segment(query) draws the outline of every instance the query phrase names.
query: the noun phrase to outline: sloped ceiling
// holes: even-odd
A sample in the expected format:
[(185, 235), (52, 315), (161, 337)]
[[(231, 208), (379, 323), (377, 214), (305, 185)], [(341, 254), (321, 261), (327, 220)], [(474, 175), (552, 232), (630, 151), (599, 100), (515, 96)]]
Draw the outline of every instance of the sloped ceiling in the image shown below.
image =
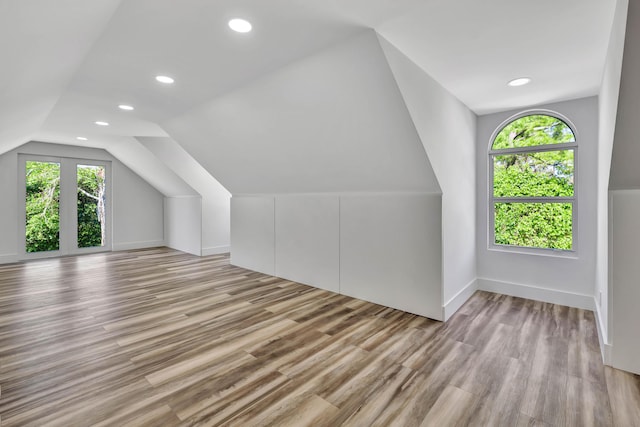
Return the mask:
[[(408, 110), (436, 174), (443, 192), (448, 192), (463, 182), (466, 170), (473, 168), (476, 156), (467, 147), (455, 143), (469, 140), (468, 129), (475, 129), (475, 116), (437, 82), (382, 36), (379, 36), (380, 45), (388, 62)], [(473, 191), (474, 182), (470, 179), (469, 190)], [(449, 148), (442, 143), (447, 142)]]
[[(108, 136), (95, 138), (82, 144), (83, 147), (102, 148), (119, 160), (166, 197), (195, 196), (200, 194), (164, 162), (143, 144), (135, 138), (123, 136)], [(49, 134), (40, 136), (36, 133), (36, 141), (55, 144), (64, 139), (64, 135)]]
[[(81, 145), (76, 136), (83, 136), (106, 149), (128, 137), (167, 137), (161, 125), (207, 104), (285, 66), (332, 45), (343, 43), (367, 28), (377, 31), (477, 114), (538, 103), (596, 94), (600, 83), (615, 0), (582, 0), (518, 2), (507, 0), (392, 0), (219, 0), (91, 0), (0, 0), (0, 52), (4, 61), (0, 73), (0, 153), (33, 139)], [(234, 16), (251, 20), (255, 29), (246, 35), (232, 32), (225, 23)], [(531, 86), (506, 88), (506, 80), (524, 75), (534, 78)], [(152, 79), (159, 74), (172, 75), (177, 83), (164, 87)], [(136, 110), (128, 113), (116, 109), (122, 103), (134, 105)], [(112, 123), (107, 129), (94, 126), (96, 119)]]
[(41, 127), (72, 79), (97, 38), (102, 33), (121, 0), (98, 0), (94, 1), (62, 0), (53, 2), (44, 0), (0, 0), (0, 54), (2, 59), (0, 69), (0, 153), (4, 153), (28, 141)]
[(163, 123), (163, 127), (233, 193), (277, 193), (391, 191), (416, 191), (439, 192), (440, 188), (374, 32), (368, 30), (342, 43), (320, 52), (258, 79), (238, 90), (222, 96), (181, 116)]
[(609, 188), (613, 190), (630, 189), (640, 189), (640, 169), (637, 164), (640, 157), (640, 146), (637, 127), (640, 120), (640, 86), (637, 81), (640, 74), (640, 4), (636, 1), (629, 1), (629, 5), (626, 25), (627, 29), (624, 44), (624, 53), (623, 57), (617, 115), (611, 165)]
[(202, 231), (201, 242), (202, 248), (212, 248), (229, 245), (230, 237), (230, 199), (231, 195), (221, 184), (174, 140), (167, 137), (138, 137), (137, 140), (175, 173), (179, 176), (192, 188), (200, 194), (202, 211)]
[[(470, 0), (430, 0), (421, 2), (412, 11), (381, 23), (376, 30), (478, 115), (549, 102), (573, 99), (597, 94), (601, 83), (604, 64), (615, 8), (616, 0), (537, 0), (533, 1), (495, 0), (484, 1)], [(532, 84), (517, 88), (507, 87), (506, 82), (518, 77), (532, 77)]]

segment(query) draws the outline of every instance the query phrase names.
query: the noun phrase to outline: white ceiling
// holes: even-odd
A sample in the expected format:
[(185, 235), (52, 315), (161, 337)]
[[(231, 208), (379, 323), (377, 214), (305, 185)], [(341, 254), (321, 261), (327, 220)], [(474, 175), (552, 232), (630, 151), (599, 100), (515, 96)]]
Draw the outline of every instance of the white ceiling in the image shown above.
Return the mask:
[[(0, 0), (0, 53), (4, 61), (0, 71), (0, 122), (6, 131), (17, 123), (16, 114), (26, 122), (13, 133), (48, 140), (77, 144), (76, 135), (107, 142), (110, 136), (165, 136), (159, 124), (327, 46), (341, 42), (368, 27), (376, 30), (477, 114), (597, 94), (601, 78), (616, 0), (283, 0), (57, 0)], [(231, 17), (244, 17), (253, 23), (252, 33), (236, 34), (225, 25)], [(534, 81), (526, 87), (508, 88), (505, 82), (519, 76), (530, 76)], [(177, 84), (164, 87), (153, 80), (158, 73), (174, 76)], [(136, 106), (135, 112), (125, 112), (116, 109), (121, 102)], [(92, 123), (100, 119), (112, 123), (108, 128), (99, 128)], [(40, 119), (28, 121), (30, 113)]]
[[(543, 103), (577, 98), (597, 94), (600, 88), (616, 0), (454, 0), (431, 0), (422, 3), (411, 12), (381, 23), (377, 30), (477, 114), (483, 114)], [(505, 85), (508, 81), (520, 77), (531, 77), (533, 82), (526, 86), (515, 88)]]

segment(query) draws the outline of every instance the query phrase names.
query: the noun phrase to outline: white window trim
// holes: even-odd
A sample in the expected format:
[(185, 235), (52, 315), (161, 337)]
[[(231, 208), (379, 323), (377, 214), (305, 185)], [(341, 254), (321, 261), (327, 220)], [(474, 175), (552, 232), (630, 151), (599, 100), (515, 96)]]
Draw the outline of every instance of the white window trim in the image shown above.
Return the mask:
[[(575, 126), (569, 118), (555, 111), (540, 109), (533, 109), (520, 112), (511, 116), (498, 125), (490, 137), (487, 153), (487, 169), (488, 173), (487, 190), (487, 209), (488, 227), (487, 234), (488, 250), (513, 253), (571, 258), (577, 258), (578, 252), (578, 187), (579, 182), (578, 175), (579, 165), (578, 142), (580, 137)], [(494, 169), (493, 156), (500, 154), (507, 154), (567, 150), (574, 150), (574, 190), (573, 197), (494, 197)], [(549, 248), (542, 248), (495, 244), (495, 215), (494, 206), (495, 202), (536, 203), (572, 203), (572, 249), (568, 250)], [(557, 118), (565, 123), (573, 133), (575, 142), (529, 147), (521, 147), (499, 150), (493, 150), (493, 144), (495, 139), (505, 126), (516, 120), (529, 115), (545, 115)]]

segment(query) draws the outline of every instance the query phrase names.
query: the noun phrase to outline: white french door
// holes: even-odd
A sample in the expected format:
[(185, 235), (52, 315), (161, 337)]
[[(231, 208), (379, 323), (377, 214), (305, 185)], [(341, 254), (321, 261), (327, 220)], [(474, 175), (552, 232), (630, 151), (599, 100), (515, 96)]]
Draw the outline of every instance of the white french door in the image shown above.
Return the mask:
[(109, 162), (69, 158), (26, 155), (19, 155), (19, 228), (19, 249), (23, 259), (49, 257), (111, 250), (111, 229), (110, 180), (111, 166)]

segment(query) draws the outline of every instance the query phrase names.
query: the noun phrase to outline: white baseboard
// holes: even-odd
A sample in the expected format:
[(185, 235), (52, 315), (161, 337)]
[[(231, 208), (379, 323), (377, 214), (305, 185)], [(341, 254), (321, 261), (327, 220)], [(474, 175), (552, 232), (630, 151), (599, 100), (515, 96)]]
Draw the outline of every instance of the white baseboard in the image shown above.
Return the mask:
[[(274, 270), (269, 270), (254, 266), (254, 265), (245, 264), (244, 262), (238, 262), (234, 258), (230, 258), (230, 265), (248, 270), (264, 274), (270, 276), (277, 277)], [(287, 280), (289, 279), (284, 279)]]
[(161, 247), (166, 246), (165, 240), (155, 240), (153, 241), (149, 241), (129, 242), (123, 243), (113, 244), (112, 251), (120, 251), (137, 249), (141, 249), (155, 247)]
[(602, 314), (596, 300), (595, 295), (594, 297), (595, 317), (600, 348), (603, 361), (605, 365), (611, 366), (611, 358), (612, 346), (608, 342), (608, 337), (604, 329), (602, 321)]
[(17, 254), (7, 254), (3, 255), (0, 255), (0, 264), (2, 264), (15, 263), (19, 261), (19, 258)]
[(444, 304), (443, 309), (443, 318), (445, 322), (468, 300), (478, 288), (478, 282), (476, 278), (470, 282), (461, 290), (457, 294)]
[(478, 289), (485, 291), (497, 293), (555, 304), (595, 311), (594, 296), (568, 292), (552, 289), (512, 283), (482, 278), (478, 278)]
[(216, 246), (218, 247), (214, 247), (202, 248), (202, 256), (215, 255), (226, 253), (230, 253), (230, 246)]

